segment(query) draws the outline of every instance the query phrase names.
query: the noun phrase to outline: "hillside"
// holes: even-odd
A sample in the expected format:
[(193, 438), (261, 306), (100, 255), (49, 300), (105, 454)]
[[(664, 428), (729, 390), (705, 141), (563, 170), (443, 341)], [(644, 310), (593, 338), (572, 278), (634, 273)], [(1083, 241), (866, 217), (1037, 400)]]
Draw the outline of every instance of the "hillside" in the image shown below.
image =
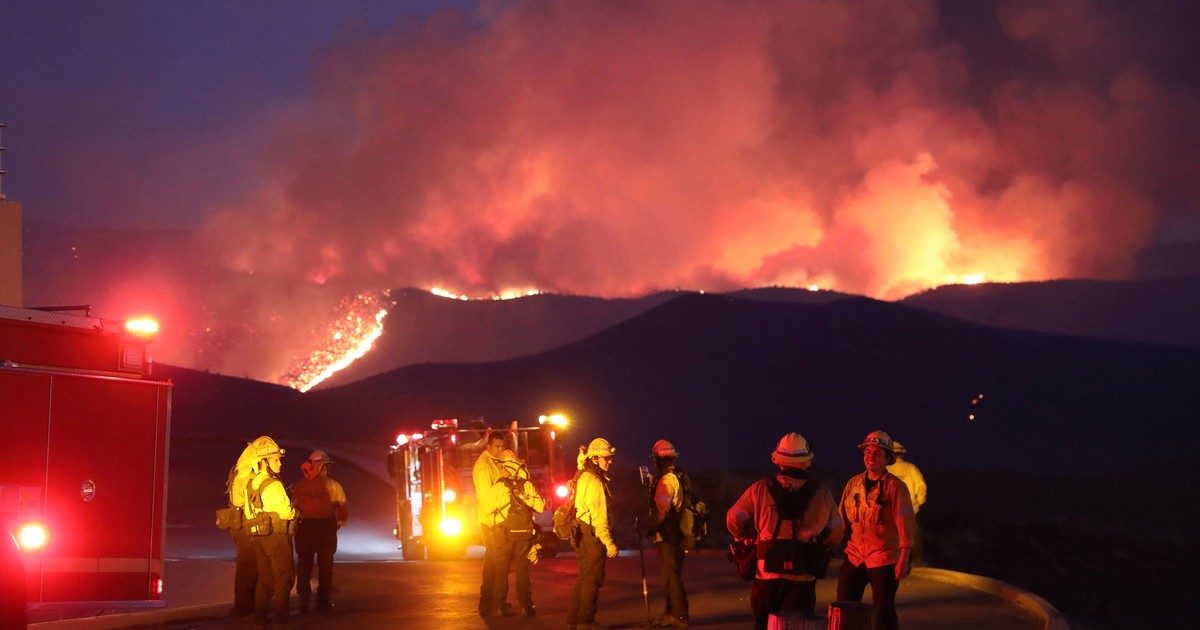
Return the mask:
[(1024, 283), (944, 286), (904, 298), (903, 304), (968, 321), (1000, 327), (1137, 342), (1171, 344), (1200, 349), (1200, 275), (1152, 280), (1128, 281), (1062, 280)]
[[(385, 323), (384, 332), (367, 355), (320, 385), (318, 389), (328, 389), (408, 365), (424, 363), (473, 363), (503, 360), (537, 353), (579, 340), (641, 314), (658, 305), (685, 294), (681, 292), (660, 292), (637, 298), (602, 298), (553, 294), (542, 294), (507, 300), (452, 300), (435, 296), (423, 289), (395, 289), (391, 295), (395, 303)], [(787, 288), (744, 289), (728, 295), (754, 300), (817, 304), (843, 298), (845, 294)]]

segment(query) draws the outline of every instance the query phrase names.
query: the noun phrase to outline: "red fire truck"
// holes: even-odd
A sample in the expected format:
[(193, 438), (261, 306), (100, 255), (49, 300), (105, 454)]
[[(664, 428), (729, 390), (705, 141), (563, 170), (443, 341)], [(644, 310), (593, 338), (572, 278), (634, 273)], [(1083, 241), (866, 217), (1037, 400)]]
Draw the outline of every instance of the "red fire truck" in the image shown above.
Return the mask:
[(149, 320), (130, 320), (123, 325), (91, 316), (85, 306), (43, 310), (0, 306), (0, 397), (4, 430), (0, 466), (0, 527), (18, 540), (23, 573), (6, 566), (0, 575), (23, 575), (25, 599), (29, 609), (80, 607), (95, 608), (161, 606), (166, 478), (172, 383), (152, 377), (146, 347), (158, 326)]
[[(462, 557), (468, 544), (480, 544), (474, 487), (472, 473), (475, 462), (483, 450), (483, 428), (459, 428), (457, 419), (434, 420), (428, 431), (400, 434), (388, 452), (388, 469), (396, 488), (396, 526), (394, 530), (405, 560), (446, 559)], [(566, 482), (574, 468), (574, 461), (564, 462), (557, 434), (567, 422), (561, 415), (539, 416), (539, 425), (530, 427), (517, 427), (515, 423), (502, 430), (509, 445), (527, 464), (531, 480), (547, 502), (547, 508), (535, 519), (546, 533), (537, 540), (542, 545), (541, 556), (553, 556), (557, 551), (557, 539), (549, 530), (549, 521), (554, 508), (567, 497)]]

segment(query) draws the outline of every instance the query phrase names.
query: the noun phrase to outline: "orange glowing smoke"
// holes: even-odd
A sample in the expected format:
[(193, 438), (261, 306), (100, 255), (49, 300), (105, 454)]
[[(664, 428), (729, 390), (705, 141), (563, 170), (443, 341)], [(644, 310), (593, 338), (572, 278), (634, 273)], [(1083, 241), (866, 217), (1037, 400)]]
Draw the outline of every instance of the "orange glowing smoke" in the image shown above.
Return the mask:
[(363, 293), (343, 300), (338, 308), (339, 314), (318, 336), (320, 347), (307, 356), (294, 363), (281, 378), (281, 383), (302, 392), (306, 392), (367, 353), (383, 331), (383, 321), (391, 305), (388, 291), (373, 293)]

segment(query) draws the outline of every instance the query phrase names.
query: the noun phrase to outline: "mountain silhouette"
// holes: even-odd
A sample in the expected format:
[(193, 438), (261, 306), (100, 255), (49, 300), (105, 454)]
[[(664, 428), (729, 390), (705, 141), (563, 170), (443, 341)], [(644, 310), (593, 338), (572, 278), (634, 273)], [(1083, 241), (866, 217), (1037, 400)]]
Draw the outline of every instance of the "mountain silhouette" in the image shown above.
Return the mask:
[(482, 364), (429, 364), (409, 366), (309, 395), (314, 404), (328, 411), (338, 409), (342, 429), (383, 441), (406, 426), (419, 427), (431, 417), (481, 417), (496, 423), (561, 409), (576, 419), (571, 435), (581, 443), (602, 434), (642, 458), (642, 446), (666, 436), (689, 454), (690, 465), (711, 468), (751, 465), (765, 458), (782, 432), (799, 431), (814, 441), (817, 454), (830, 466), (854, 468), (859, 438), (879, 427), (921, 451), (928, 466), (1071, 472), (1085, 470), (1100, 456), (1109, 468), (1141, 465), (1183, 435), (1193, 435), (1192, 419), (1200, 394), (1193, 385), (1200, 376), (1200, 351), (999, 329), (945, 318), (901, 305), (854, 297), (816, 306), (684, 294), (634, 318), (579, 341), (527, 357)]
[(905, 298), (900, 303), (968, 321), (1008, 328), (1138, 342), (1169, 344), (1200, 348), (1200, 276), (1137, 281), (1062, 280), (1023, 283), (944, 286)]

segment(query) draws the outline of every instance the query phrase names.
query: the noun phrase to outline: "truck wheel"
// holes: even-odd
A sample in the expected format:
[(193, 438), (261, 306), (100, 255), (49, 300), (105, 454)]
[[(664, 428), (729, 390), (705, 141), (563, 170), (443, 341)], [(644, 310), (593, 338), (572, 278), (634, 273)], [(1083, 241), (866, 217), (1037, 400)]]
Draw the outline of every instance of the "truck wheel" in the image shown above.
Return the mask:
[(420, 560), (424, 559), (425, 553), (424, 545), (411, 539), (402, 544), (402, 558), (405, 560)]

